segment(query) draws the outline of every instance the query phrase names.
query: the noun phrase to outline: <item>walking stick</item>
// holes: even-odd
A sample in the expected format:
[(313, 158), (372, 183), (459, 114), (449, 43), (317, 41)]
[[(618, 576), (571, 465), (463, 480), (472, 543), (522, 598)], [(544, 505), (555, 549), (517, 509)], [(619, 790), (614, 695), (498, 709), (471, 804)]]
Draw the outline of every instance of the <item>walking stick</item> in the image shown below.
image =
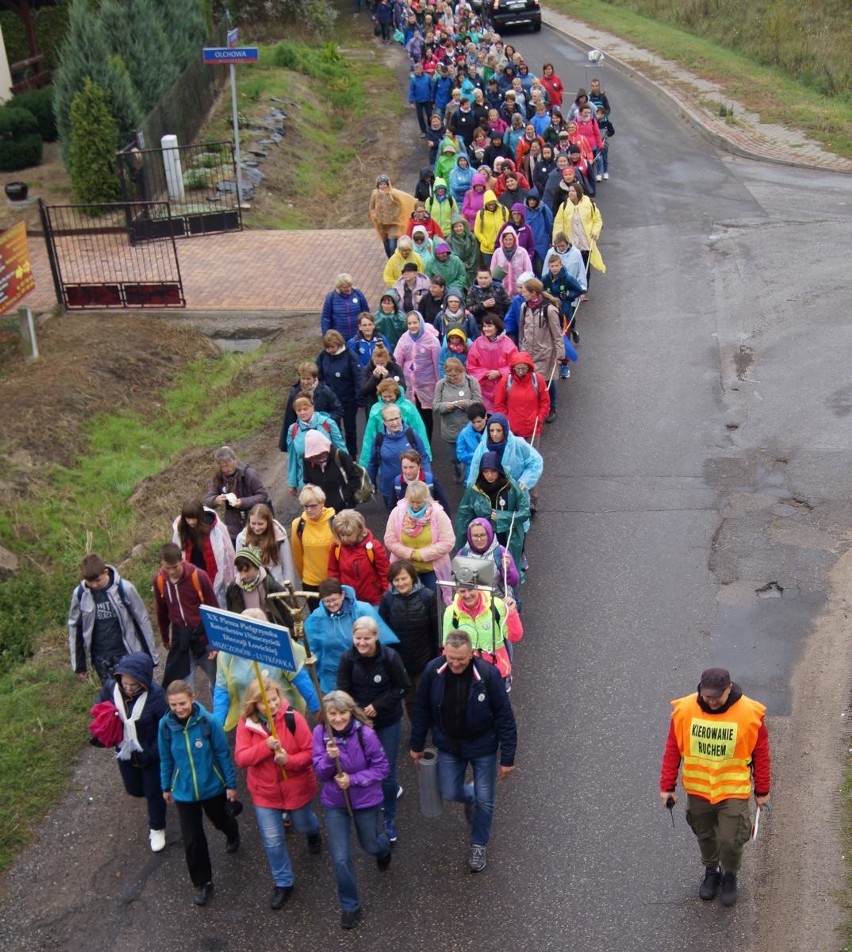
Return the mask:
[[(267, 597), (271, 599), (282, 599), (290, 612), (294, 625), (294, 639), (303, 642), (306, 653), (306, 665), (321, 705), (322, 705), (322, 692), (316, 671), (316, 656), (312, 653), (305, 626), (305, 617), (308, 605), (307, 599), (317, 593), (311, 592), (296, 591), (291, 580), (287, 579), (284, 583), (285, 592), (271, 593)], [(348, 790), (342, 790), (349, 816), (353, 816)], [(339, 757), (334, 759), (339, 776), (343, 772)]]
[[(275, 740), (279, 740), (278, 734), (270, 708), (261, 670), (258, 662), (254, 659), (253, 664), (258, 683), (260, 689), (261, 697), (264, 709), (270, 728), (271, 735)], [(283, 765), (279, 765), (283, 781), (287, 781), (288, 777), (285, 769)]]

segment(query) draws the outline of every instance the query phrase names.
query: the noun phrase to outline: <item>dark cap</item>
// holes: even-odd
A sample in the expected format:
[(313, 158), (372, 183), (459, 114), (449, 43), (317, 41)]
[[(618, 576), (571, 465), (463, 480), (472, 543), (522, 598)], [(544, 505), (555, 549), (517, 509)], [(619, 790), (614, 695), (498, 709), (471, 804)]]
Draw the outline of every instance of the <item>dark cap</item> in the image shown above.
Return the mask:
[(701, 676), (699, 687), (701, 694), (711, 698), (717, 698), (722, 695), (732, 682), (729, 671), (721, 668), (711, 668), (704, 671)]

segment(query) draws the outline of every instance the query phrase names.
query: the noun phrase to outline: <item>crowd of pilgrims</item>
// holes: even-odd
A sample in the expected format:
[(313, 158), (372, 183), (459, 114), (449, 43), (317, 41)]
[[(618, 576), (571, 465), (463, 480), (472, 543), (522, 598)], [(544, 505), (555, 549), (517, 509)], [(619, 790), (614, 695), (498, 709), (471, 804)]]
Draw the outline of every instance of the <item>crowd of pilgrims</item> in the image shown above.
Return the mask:
[[(286, 456), (287, 489), (300, 505), (295, 518), (279, 522), (260, 474), (222, 445), (206, 490), (183, 504), (153, 580), (154, 620), (166, 655), (160, 686), (153, 675), (159, 659), (153, 626), (136, 588), (98, 555), (86, 555), (68, 616), (72, 667), (83, 680), (91, 668), (103, 684), (90, 729), (97, 744), (114, 747), (125, 790), (147, 800), (151, 850), (166, 847), (166, 805), (175, 803), (196, 905), (206, 905), (212, 893), (212, 867), (201, 815), (225, 835), (227, 853), (240, 847), (236, 767), (243, 769), (273, 881), (271, 908), (282, 908), (293, 892), (294, 874), (286, 839), (303, 838), (309, 855), (323, 851), (320, 825), (312, 805), (319, 784), (345, 929), (354, 926), (360, 907), (349, 848), (349, 830), (330, 820), (348, 810), (362, 846), (386, 870), (397, 839), (398, 759), (404, 710), (411, 719), (420, 678), (450, 632), (467, 631), (476, 656), (494, 665), (507, 691), (511, 689), (515, 646), (522, 639), (521, 598), (528, 565), (524, 544), (536, 513), (545, 429), (557, 417), (557, 390), (578, 355), (577, 315), (588, 299), (590, 267), (604, 270), (596, 243), (603, 226), (594, 191), (608, 176), (609, 103), (597, 79), (572, 99), (550, 63), (536, 76), (518, 51), (487, 29), (468, 4), (381, 3), (372, 10), (384, 38), (402, 43), (411, 63), (410, 94), (430, 156), (411, 195), (380, 174), (370, 199), (370, 216), (387, 255), (383, 291), (374, 312), (348, 272), (339, 274), (322, 307), (316, 360), (299, 363), (286, 403), (278, 447)], [(209, 648), (199, 606), (204, 604), (288, 628), (296, 671), (264, 665), (260, 680), (252, 660)], [(464, 582), (453, 573), (455, 556), (494, 563), (488, 586)], [(210, 702), (202, 704), (193, 681), (199, 667), (210, 681)], [(288, 582), (306, 598), (282, 598)], [(341, 741), (355, 730), (360, 750)]]

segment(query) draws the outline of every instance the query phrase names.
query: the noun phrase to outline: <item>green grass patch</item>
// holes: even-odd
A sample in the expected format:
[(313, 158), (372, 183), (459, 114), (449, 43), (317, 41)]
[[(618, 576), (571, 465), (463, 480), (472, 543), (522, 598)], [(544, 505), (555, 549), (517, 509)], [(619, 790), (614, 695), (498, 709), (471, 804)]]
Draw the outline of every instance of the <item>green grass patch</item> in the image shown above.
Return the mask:
[[(291, 230), (340, 226), (340, 203), (352, 204), (353, 175), (371, 185), (374, 175), (372, 152), (377, 151), (376, 128), (388, 128), (405, 112), (395, 69), (385, 64), (383, 53), (378, 54), (364, 23), (340, 19), (334, 31), (337, 42), (319, 46), (289, 38), (272, 45), (260, 46), (260, 62), (237, 72), (237, 89), (242, 143), (245, 148), (256, 134), (248, 128), (273, 106), (279, 106), (287, 115), (284, 141), (278, 146), (270, 146), (260, 168), (266, 177), (244, 222), (250, 228)], [(211, 138), (231, 136), (230, 101), (222, 105), (208, 132)]]
[(830, 151), (846, 158), (852, 158), (852, 95), (835, 80), (836, 95), (831, 97), (795, 78), (780, 68), (761, 64), (756, 56), (730, 49), (709, 38), (702, 37), (604, 0), (550, 0), (554, 9), (597, 28), (605, 30), (683, 66), (700, 76), (715, 82), (733, 99), (737, 99), (767, 123), (777, 123), (803, 131)]
[(31, 654), (33, 634), (44, 630), (47, 622), (65, 614), (69, 593), (76, 579), (77, 565), (85, 550), (86, 531), (92, 534), (92, 551), (117, 554), (129, 550), (135, 541), (135, 516), (128, 501), (138, 483), (164, 469), (188, 447), (216, 444), (224, 431), (235, 441), (259, 431), (275, 411), (277, 399), (270, 387), (242, 389), (239, 377), (264, 351), (249, 354), (231, 354), (194, 361), (183, 370), (173, 388), (162, 395), (161, 411), (144, 416), (131, 412), (95, 415), (88, 423), (85, 433), (86, 450), (72, 466), (54, 466), (47, 472), (46, 489), (34, 490), (28, 498), (0, 508), (0, 533), (18, 554), (30, 558), (34, 565), (54, 564), (50, 574), (37, 571), (0, 583), (0, 672)]
[(93, 702), (92, 691), (80, 686), (67, 665), (64, 670), (52, 659), (45, 657), (15, 668), (0, 678), (0, 870), (6, 867), (21, 844), (29, 840), (39, 819), (65, 791), (86, 731), (86, 712)]

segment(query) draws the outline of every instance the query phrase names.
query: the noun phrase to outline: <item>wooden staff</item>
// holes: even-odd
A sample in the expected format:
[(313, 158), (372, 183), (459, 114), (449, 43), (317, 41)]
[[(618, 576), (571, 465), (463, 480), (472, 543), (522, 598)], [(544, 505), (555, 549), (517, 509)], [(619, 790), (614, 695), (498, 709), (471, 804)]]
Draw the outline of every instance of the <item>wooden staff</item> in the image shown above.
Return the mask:
[[(291, 580), (284, 580), (285, 592), (270, 594), (266, 597), (273, 599), (278, 598), (284, 601), (293, 619), (294, 627), (294, 638), (298, 641), (303, 641), (306, 653), (306, 664), (321, 705), (323, 696), (316, 671), (316, 656), (312, 653), (305, 626), (305, 616), (308, 605), (307, 598), (316, 596), (315, 592), (296, 591)], [(343, 790), (344, 797), (348, 813), (352, 817), (353, 813), (348, 790)], [(339, 756), (333, 760), (340, 776), (343, 772)], [(329, 729), (329, 737), (333, 736)], [(304, 599), (303, 604), (299, 599)]]
[[(279, 738), (272, 714), (270, 709), (262, 673), (258, 662), (254, 659), (253, 664), (258, 683), (260, 690), (263, 706), (270, 728), (271, 735), (277, 742)], [(285, 769), (283, 765), (279, 765), (283, 781), (287, 781), (288, 777)]]

